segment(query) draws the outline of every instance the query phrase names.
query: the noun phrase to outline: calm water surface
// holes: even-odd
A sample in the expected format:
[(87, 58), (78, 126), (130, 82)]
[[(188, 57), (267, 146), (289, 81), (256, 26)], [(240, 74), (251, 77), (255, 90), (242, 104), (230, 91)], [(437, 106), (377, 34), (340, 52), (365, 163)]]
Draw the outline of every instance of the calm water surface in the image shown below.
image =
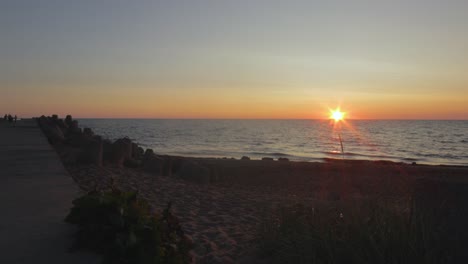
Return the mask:
[(292, 160), (316, 161), (327, 157), (342, 158), (339, 136), (343, 139), (344, 157), (350, 159), (386, 160), (432, 164), (468, 165), (468, 121), (416, 121), (412, 120), (398, 121), (377, 121), (353, 120), (336, 127), (328, 121), (310, 120), (201, 120), (121, 119), (80, 119), (81, 127), (90, 127), (98, 134), (110, 139), (115, 139), (127, 136), (146, 148), (153, 148), (156, 153), (200, 157), (232, 157), (239, 158), (245, 155), (252, 158), (273, 157), (287, 157)]

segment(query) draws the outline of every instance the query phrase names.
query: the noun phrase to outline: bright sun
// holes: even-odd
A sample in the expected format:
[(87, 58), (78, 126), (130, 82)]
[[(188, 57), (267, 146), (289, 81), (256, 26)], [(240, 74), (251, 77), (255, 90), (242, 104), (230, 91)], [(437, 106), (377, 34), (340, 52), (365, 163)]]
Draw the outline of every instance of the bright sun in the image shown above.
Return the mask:
[(337, 122), (343, 120), (345, 113), (340, 111), (340, 110), (338, 107), (336, 110), (332, 110), (331, 113), (330, 118), (335, 120), (335, 122)]

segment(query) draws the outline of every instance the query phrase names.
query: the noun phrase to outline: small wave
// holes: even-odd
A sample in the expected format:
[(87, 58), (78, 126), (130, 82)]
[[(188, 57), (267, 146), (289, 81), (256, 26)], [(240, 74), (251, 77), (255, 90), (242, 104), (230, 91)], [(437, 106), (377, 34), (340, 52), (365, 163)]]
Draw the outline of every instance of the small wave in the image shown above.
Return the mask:
[(250, 152), (247, 154), (257, 156), (267, 156), (284, 157), (289, 157), (292, 155), (288, 154), (279, 152), (267, 153), (269, 152)]
[(462, 157), (450, 154), (435, 154), (429, 153), (427, 154), (419, 154), (419, 156), (421, 156), (431, 158), (451, 159), (453, 159), (458, 160), (464, 158)]
[(360, 154), (352, 152), (346, 152), (342, 153), (341, 151), (322, 151), (324, 152), (320, 152), (327, 155), (342, 155), (344, 154), (346, 156), (359, 156), (366, 157), (370, 155), (368, 155)]
[(343, 156), (350, 157), (359, 157), (372, 158), (370, 159), (377, 158), (388, 158), (384, 156), (382, 156), (361, 154), (357, 153), (349, 152), (345, 152), (343, 153), (339, 151), (332, 151), (328, 152), (321, 152), (327, 155), (338, 156), (345, 155)]
[(402, 158), (403, 161), (418, 161), (418, 159), (412, 158)]
[(434, 142), (445, 144), (452, 144), (456, 143), (456, 142), (448, 140), (439, 140), (441, 141), (437, 140), (434, 140)]
[[(403, 160), (412, 161), (416, 161), (417, 159), (408, 158), (404, 158), (396, 156), (386, 155), (378, 155), (362, 154), (350, 152), (346, 152), (345, 151), (344, 156), (349, 158), (356, 157), (360, 157), (371, 160), (384, 160), (399, 161)], [(344, 154), (338, 151), (332, 151), (330, 152), (320, 152), (327, 155), (335, 156), (339, 156)]]

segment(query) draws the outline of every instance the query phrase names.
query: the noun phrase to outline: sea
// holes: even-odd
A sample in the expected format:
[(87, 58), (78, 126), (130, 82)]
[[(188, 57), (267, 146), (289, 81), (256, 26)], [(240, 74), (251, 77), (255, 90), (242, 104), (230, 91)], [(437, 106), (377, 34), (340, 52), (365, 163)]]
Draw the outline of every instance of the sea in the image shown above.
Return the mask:
[(444, 120), (351, 120), (337, 122), (326, 120), (212, 120), (190, 119), (79, 119), (80, 126), (90, 128), (97, 134), (111, 140), (128, 137), (145, 148), (152, 148), (156, 153), (191, 157), (240, 158), (244, 155), (256, 160), (265, 157), (277, 158), (282, 157), (297, 161), (322, 161), (326, 158), (366, 160), (385, 160), (397, 162), (439, 165), (455, 165), (468, 166), (468, 121)]

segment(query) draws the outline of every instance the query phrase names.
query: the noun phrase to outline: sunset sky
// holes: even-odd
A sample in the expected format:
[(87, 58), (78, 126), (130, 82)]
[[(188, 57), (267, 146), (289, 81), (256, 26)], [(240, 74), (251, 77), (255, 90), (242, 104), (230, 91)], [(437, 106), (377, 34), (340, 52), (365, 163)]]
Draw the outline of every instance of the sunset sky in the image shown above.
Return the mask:
[(183, 1), (73, 0), (0, 0), (0, 109), (2, 115), (9, 112), (26, 117), (56, 113), (60, 115), (71, 114), (76, 117), (194, 118), (328, 118), (328, 109), (341, 105), (350, 118), (393, 119), (468, 119), (468, 1), (376, 1), (321, 1), (189, 0)]

